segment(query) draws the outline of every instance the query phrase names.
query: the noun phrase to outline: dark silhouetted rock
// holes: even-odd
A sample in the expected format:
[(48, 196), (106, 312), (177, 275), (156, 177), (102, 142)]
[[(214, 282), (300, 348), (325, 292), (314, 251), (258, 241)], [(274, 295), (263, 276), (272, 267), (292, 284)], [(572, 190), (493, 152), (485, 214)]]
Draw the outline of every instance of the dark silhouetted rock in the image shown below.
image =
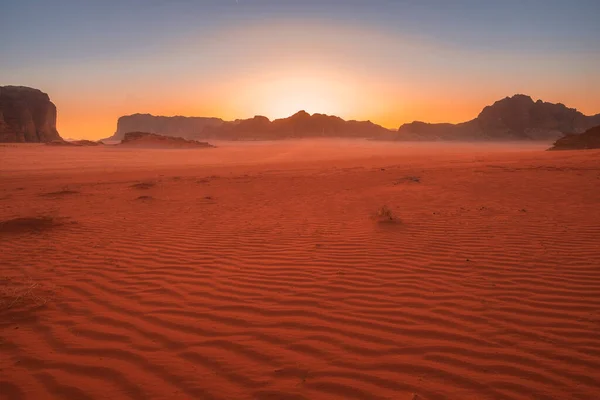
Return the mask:
[(415, 122), (402, 125), (399, 129), (397, 139), (402, 140), (554, 140), (569, 132), (580, 133), (593, 126), (600, 123), (600, 114), (593, 116), (586, 116), (575, 109), (569, 108), (562, 104), (547, 103), (540, 100), (534, 102), (529, 96), (521, 95), (516, 95), (498, 101), (482, 110), (478, 117), (470, 121), (458, 124), (429, 124), (422, 122)]
[(580, 134), (569, 134), (557, 140), (549, 150), (571, 150), (594, 149), (600, 149), (600, 126), (596, 126)]
[(209, 148), (214, 146), (206, 142), (202, 142), (175, 137), (166, 136), (144, 132), (129, 132), (124, 134), (124, 138), (118, 146), (125, 147), (152, 148)]
[(18, 86), (1, 86), (0, 91), (0, 142), (11, 142), (34, 143), (41, 142), (62, 141), (56, 127), (56, 119), (57, 113), (55, 105), (51, 102), (48, 95), (36, 89)]

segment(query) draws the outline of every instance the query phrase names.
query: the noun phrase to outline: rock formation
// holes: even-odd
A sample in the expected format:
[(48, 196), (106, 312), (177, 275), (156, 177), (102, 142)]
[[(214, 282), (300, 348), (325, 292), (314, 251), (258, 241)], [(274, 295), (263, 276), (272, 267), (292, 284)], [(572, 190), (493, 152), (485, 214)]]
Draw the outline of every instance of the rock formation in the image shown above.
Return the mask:
[(166, 136), (145, 132), (129, 132), (124, 134), (123, 140), (116, 146), (125, 147), (150, 148), (203, 148), (216, 147), (206, 142), (202, 142), (175, 137)]
[(347, 121), (335, 116), (320, 114), (311, 114), (301, 111), (289, 117), (271, 121), (263, 116), (233, 121), (224, 121), (218, 118), (153, 116), (148, 114), (136, 114), (119, 118), (115, 135), (108, 140), (122, 140), (124, 132), (137, 131), (156, 133), (161, 135), (191, 139), (256, 140), (323, 137), (336, 138), (362, 138), (384, 140), (496, 140), (555, 140), (567, 133), (580, 133), (593, 126), (600, 125), (600, 114), (593, 116), (586, 116), (575, 109), (563, 105), (537, 101), (526, 95), (516, 95), (497, 101), (492, 105), (485, 107), (475, 119), (457, 124), (444, 123), (432, 124), (418, 121), (402, 125), (397, 131), (392, 131), (368, 121)]
[(50, 100), (48, 95), (39, 90), (27, 87), (15, 86), (0, 86), (0, 142), (48, 142), (62, 140), (56, 128), (56, 121), (57, 111), (55, 106)]
[(569, 108), (562, 104), (547, 103), (540, 100), (534, 102), (531, 97), (523, 95), (516, 95), (497, 101), (492, 105), (484, 108), (477, 118), (467, 122), (456, 124), (429, 124), (422, 122), (415, 122), (402, 125), (398, 131), (398, 140), (547, 140), (556, 139), (569, 132), (580, 133), (591, 127), (600, 123), (600, 114), (593, 116), (586, 116), (575, 109)]
[(320, 114), (315, 114), (311, 115), (303, 111), (301, 111), (288, 118), (273, 121), (273, 130), (279, 135), (286, 137), (327, 137), (350, 138), (379, 138), (389, 134), (389, 130), (373, 123), (369, 121), (356, 121), (354, 120), (346, 121), (339, 117)]
[(580, 134), (569, 134), (557, 140), (549, 150), (571, 150), (594, 149), (600, 149), (600, 126), (596, 126)]
[(273, 140), (278, 139), (331, 137), (340, 138), (381, 138), (386, 135), (391, 135), (391, 131), (368, 121), (346, 121), (338, 117), (321, 114), (310, 114), (304, 111), (300, 111), (292, 116), (272, 121), (262, 116), (257, 116), (251, 119), (238, 121), (224, 124), (219, 127), (205, 130), (205, 134), (209, 137), (232, 140)]
[(118, 119), (116, 133), (111, 137), (104, 140), (119, 141), (123, 139), (125, 133), (132, 132), (145, 132), (158, 134), (166, 136), (178, 137), (190, 139), (201, 137), (204, 129), (208, 127), (217, 127), (225, 122), (218, 118), (192, 117), (175, 116), (171, 117), (161, 116), (156, 116), (149, 114), (134, 114), (127, 116), (123, 116)]

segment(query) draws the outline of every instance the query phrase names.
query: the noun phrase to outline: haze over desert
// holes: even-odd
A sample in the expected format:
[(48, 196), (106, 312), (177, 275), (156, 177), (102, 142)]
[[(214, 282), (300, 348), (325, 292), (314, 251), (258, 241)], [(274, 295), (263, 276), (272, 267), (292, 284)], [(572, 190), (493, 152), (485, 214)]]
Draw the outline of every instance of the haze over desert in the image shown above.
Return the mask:
[(0, 4), (0, 400), (600, 400), (600, 33), (597, 22), (600, 2), (588, 0), (419, 1), (133, 0), (87, 2), (74, 0), (22, 0)]

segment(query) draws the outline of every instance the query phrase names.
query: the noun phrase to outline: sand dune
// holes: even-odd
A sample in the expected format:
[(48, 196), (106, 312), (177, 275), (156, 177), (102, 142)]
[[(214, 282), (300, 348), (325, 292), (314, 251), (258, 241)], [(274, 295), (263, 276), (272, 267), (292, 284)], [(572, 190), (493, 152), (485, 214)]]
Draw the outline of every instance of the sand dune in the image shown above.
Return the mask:
[[(21, 399), (594, 399), (600, 392), (600, 189), (600, 151), (545, 152), (545, 144), (491, 146), (403, 144), (394, 145), (360, 141), (294, 141), (274, 143), (222, 144), (209, 152), (118, 149), (107, 146), (81, 148), (34, 146), (0, 147), (0, 228), (0, 272), (0, 398)], [(392, 224), (379, 222), (372, 217), (385, 205), (399, 220)]]

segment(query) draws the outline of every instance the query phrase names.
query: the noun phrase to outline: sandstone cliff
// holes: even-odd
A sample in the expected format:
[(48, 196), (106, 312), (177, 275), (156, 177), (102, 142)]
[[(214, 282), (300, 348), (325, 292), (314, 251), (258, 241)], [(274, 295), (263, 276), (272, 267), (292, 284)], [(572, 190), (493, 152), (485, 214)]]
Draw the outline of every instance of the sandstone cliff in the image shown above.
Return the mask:
[(171, 117), (161, 116), (156, 116), (149, 114), (132, 114), (134, 115), (123, 116), (118, 119), (117, 124), (117, 129), (114, 135), (106, 140), (122, 140), (125, 133), (138, 131), (158, 134), (166, 136), (178, 137), (191, 139), (201, 137), (204, 129), (208, 127), (217, 127), (225, 122), (219, 118), (191, 117), (175, 116)]
[(62, 140), (56, 128), (56, 121), (57, 111), (55, 106), (50, 100), (48, 95), (36, 89), (18, 86), (0, 86), (0, 142), (49, 142), (58, 140)]
[(470, 121), (458, 124), (429, 124), (422, 122), (415, 122), (402, 125), (398, 131), (398, 140), (549, 140), (556, 139), (567, 133), (580, 133), (591, 127), (600, 123), (600, 114), (593, 116), (586, 116), (575, 109), (569, 108), (562, 104), (547, 103), (540, 100), (534, 102), (531, 97), (523, 95), (516, 95), (498, 101), (482, 110), (478, 117)]

